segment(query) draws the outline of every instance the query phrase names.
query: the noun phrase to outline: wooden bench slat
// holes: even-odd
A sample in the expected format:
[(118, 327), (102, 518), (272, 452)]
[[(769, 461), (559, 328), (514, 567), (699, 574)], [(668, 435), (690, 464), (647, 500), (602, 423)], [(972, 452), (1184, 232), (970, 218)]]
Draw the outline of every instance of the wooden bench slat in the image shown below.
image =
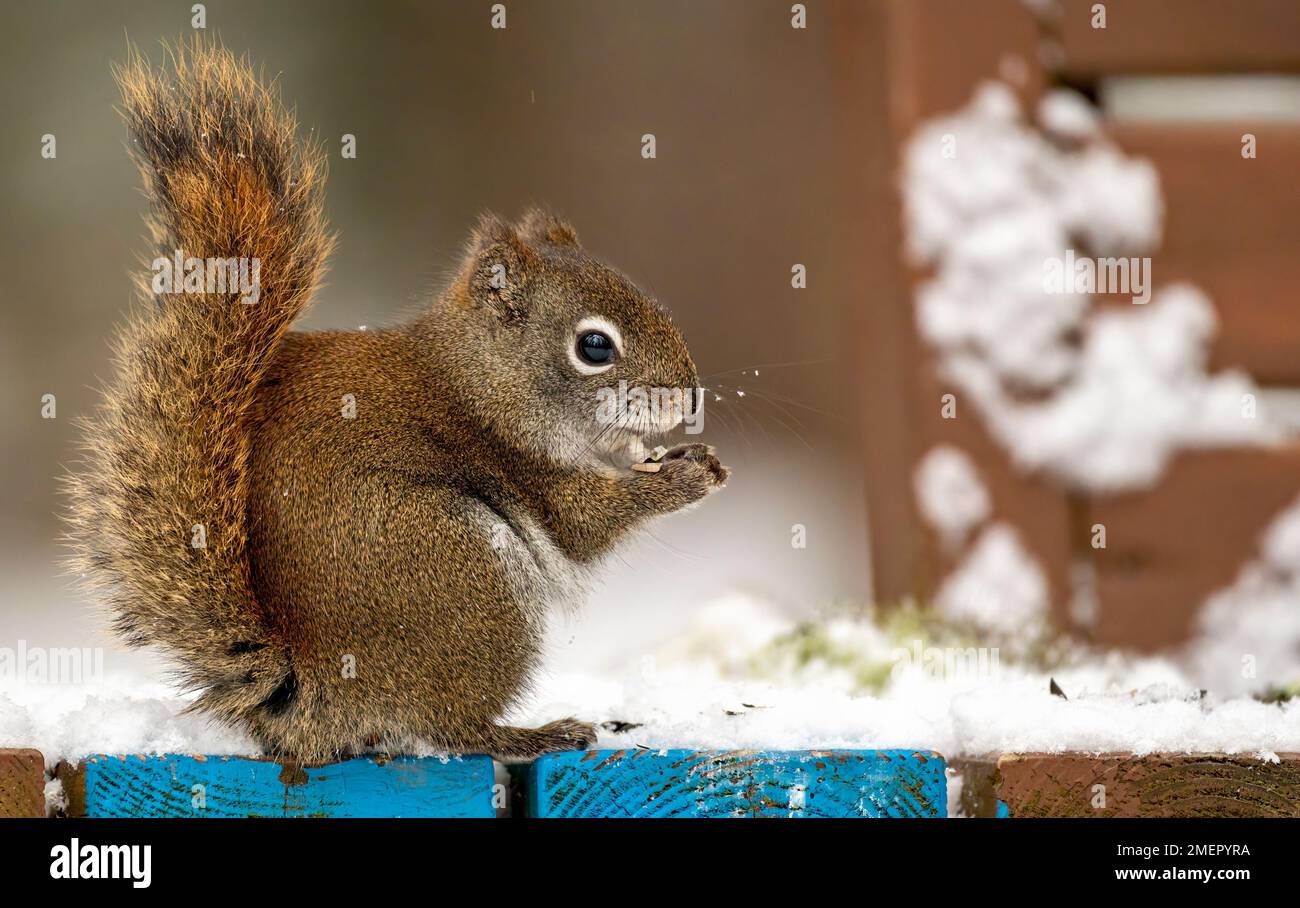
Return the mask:
[(0, 749), (0, 818), (32, 818), (45, 816), (44, 779), (44, 759), (39, 751), (31, 749)]
[(1009, 817), (1300, 817), (1300, 754), (1282, 754), (1278, 763), (1266, 762), (1250, 755), (1194, 754), (1117, 755), (1027, 754), (1003, 756), (999, 761), (998, 797), (1007, 805)]
[(440, 758), (395, 757), (389, 760), (367, 757), (316, 767), (298, 767), (252, 758), (217, 756), (123, 756), (95, 755), (81, 763), (86, 817), (493, 817), (493, 761), (487, 756)]
[(878, 751), (695, 751), (681, 749), (664, 751), (634, 750), (576, 752), (546, 755), (531, 764), (525, 776), (530, 817), (667, 817), (690, 818), (745, 817), (942, 817), (946, 815), (944, 760), (934, 753), (902, 750)]

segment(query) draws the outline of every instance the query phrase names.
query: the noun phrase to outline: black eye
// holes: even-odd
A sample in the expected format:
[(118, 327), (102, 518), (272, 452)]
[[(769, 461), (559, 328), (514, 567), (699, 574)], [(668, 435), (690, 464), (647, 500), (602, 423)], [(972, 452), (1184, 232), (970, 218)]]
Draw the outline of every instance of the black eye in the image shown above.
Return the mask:
[(588, 331), (578, 337), (577, 348), (580, 357), (587, 363), (598, 365), (603, 365), (612, 362), (615, 352), (614, 344), (607, 334), (596, 331)]

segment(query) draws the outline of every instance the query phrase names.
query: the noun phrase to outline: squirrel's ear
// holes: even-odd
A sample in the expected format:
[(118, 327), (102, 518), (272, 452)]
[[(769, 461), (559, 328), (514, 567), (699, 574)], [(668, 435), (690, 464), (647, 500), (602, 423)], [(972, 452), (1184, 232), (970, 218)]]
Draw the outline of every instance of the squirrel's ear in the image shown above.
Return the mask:
[(469, 244), (468, 291), (474, 303), (490, 306), (498, 311), (503, 320), (510, 321), (521, 319), (526, 315), (526, 291), (539, 263), (538, 255), (529, 248), (513, 227), (494, 215), (485, 213), (480, 219)]
[(579, 247), (580, 243), (575, 229), (569, 224), (550, 212), (540, 207), (535, 207), (528, 210), (519, 221), (518, 232), (526, 241), (534, 243), (545, 243), (557, 246)]

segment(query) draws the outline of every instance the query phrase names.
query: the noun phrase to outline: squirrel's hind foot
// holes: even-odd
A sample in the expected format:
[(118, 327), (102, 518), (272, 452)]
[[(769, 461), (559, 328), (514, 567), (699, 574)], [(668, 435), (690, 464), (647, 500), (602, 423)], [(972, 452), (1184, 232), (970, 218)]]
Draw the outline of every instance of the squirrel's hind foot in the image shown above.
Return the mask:
[(494, 730), (492, 751), (494, 756), (516, 759), (531, 759), (547, 753), (589, 749), (596, 742), (597, 734), (595, 725), (570, 718), (550, 722), (536, 729), (502, 726)]

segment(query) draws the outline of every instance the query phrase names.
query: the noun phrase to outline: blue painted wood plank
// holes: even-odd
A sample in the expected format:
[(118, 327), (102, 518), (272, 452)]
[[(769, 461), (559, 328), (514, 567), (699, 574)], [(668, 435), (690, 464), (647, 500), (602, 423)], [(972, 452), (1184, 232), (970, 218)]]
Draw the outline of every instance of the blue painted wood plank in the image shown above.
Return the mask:
[(238, 757), (169, 755), (137, 756), (95, 755), (84, 760), (86, 817), (495, 817), (493, 761), (488, 756), (432, 757), (359, 758), (318, 767), (286, 767), (268, 760)]
[(892, 750), (703, 752), (682, 749), (657, 751), (643, 750), (556, 753), (538, 758), (525, 773), (528, 813), (534, 817), (794, 817), (942, 817), (946, 815), (946, 783), (944, 758), (928, 751)]

